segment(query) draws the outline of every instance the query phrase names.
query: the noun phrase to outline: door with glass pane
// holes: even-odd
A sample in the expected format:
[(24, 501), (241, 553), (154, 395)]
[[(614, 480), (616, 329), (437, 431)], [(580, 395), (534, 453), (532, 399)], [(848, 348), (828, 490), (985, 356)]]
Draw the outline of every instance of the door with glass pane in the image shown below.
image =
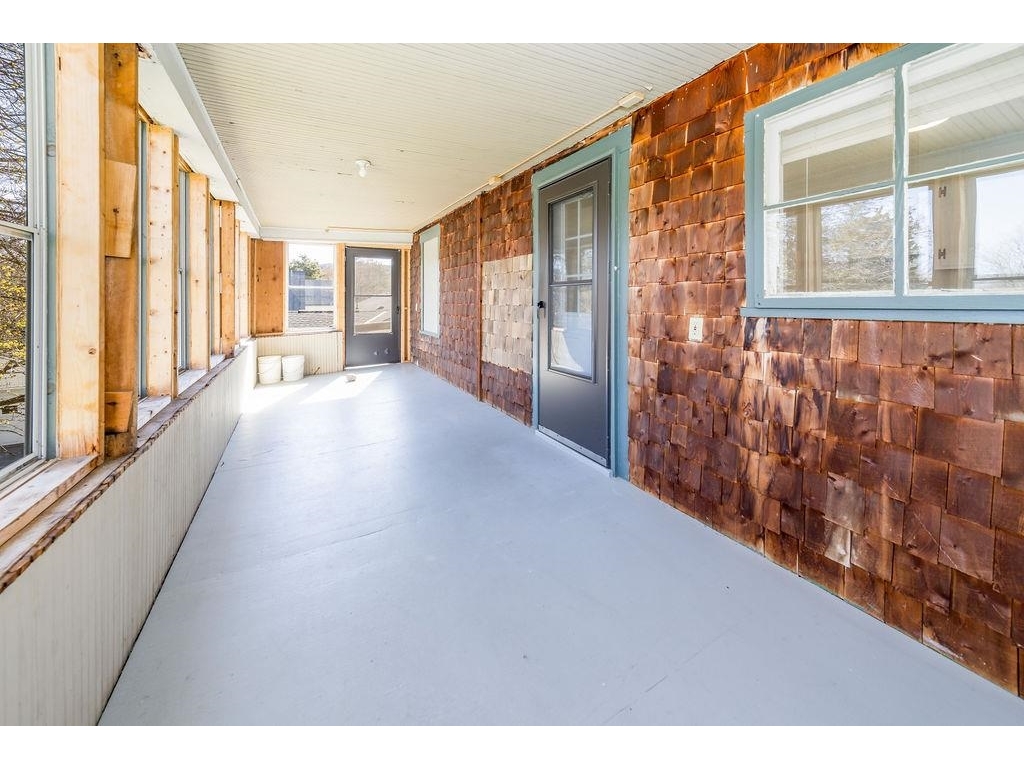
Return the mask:
[(356, 366), (400, 362), (400, 334), (401, 260), (399, 250), (349, 247), (345, 249), (346, 290), (345, 366)]
[(605, 160), (540, 189), (538, 262), (540, 289), (537, 305), (537, 330), (539, 339), (538, 384), (538, 429), (606, 466), (609, 458), (609, 292), (608, 285), (610, 229), (609, 220), (611, 161)]

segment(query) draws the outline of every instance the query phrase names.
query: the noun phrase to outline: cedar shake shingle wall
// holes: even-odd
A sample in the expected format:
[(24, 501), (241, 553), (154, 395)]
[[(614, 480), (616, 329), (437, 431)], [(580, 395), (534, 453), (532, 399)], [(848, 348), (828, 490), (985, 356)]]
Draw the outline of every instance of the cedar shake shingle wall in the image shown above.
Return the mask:
[(411, 357), (416, 364), (438, 376), (443, 376), (439, 364), (441, 339), (420, 332), (422, 325), (422, 286), (419, 233), (414, 238), (410, 253), (410, 290), (411, 300), (410, 323)]
[[(532, 322), (533, 318), (532, 269), (532, 220), (531, 173), (527, 171), (483, 195), (481, 231), (482, 258), (484, 262), (484, 339), (482, 383), (482, 397), (487, 402), (528, 425), (532, 420)], [(507, 306), (501, 307), (488, 306), (496, 301)]]
[[(740, 318), (745, 299), (743, 118), (746, 110), (872, 57), (891, 46), (759, 45), (637, 113), (630, 167), (629, 456), (632, 482), (1017, 694), (1021, 694), (1024, 603), (1024, 328), (1004, 325)], [(703, 342), (687, 342), (687, 323), (691, 315), (705, 316)]]
[(411, 326), (412, 358), (415, 363), (473, 395), (477, 395), (480, 372), (480, 266), (477, 259), (476, 234), (476, 203), (472, 202), (445, 216), (440, 223), (440, 337), (420, 333), (422, 296), (421, 291), (419, 235), (415, 237), (410, 259), (410, 283), (412, 298)]
[[(413, 361), (524, 423), (532, 421), (532, 364), (511, 361), (522, 356), (524, 341), (532, 351), (532, 330), (523, 327), (532, 319), (532, 279), (522, 288), (511, 290), (511, 281), (522, 283), (522, 263), (531, 264), (532, 246), (531, 173), (526, 171), (444, 217), (440, 222), (441, 298), (441, 334), (439, 339), (416, 332), (420, 325), (420, 260), (417, 234), (412, 252), (410, 276), (413, 296)], [(484, 339), (507, 348), (500, 353), (480, 348)], [(483, 299), (498, 297), (509, 306), (484, 307)], [(478, 261), (491, 265), (487, 270)]]
[[(1024, 655), (1024, 327), (980, 324), (740, 318), (746, 295), (743, 120), (747, 110), (893, 49), (887, 44), (757, 45), (635, 113), (629, 174), (628, 423), (631, 482), (1011, 691), (1022, 695)], [(491, 260), (532, 253), (528, 175), (490, 192), (442, 221), (442, 336), (440, 344), (419, 335), (414, 344), (415, 361), (473, 392), (464, 373), (482, 359), (472, 332), (482, 315), (465, 304), (474, 294), (461, 275), (478, 276), (465, 262), (476, 225), (474, 211), (482, 211), (480, 259)], [(529, 378), (517, 381), (483, 363), (484, 398), (522, 419), (508, 393), (528, 392)], [(688, 343), (687, 324), (692, 315), (704, 316), (704, 340)]]

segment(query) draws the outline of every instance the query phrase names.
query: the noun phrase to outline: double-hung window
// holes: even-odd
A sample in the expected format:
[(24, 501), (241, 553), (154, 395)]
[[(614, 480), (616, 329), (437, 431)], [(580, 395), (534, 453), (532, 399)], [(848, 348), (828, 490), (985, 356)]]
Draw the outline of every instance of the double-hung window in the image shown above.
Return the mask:
[(2, 43), (0, 47), (0, 483), (32, 460), (45, 456), (46, 372), (46, 269), (45, 128), (42, 45)]
[(747, 241), (750, 276), (748, 314), (865, 318), (1024, 321), (1024, 46), (1018, 44), (949, 45), (911, 45), (754, 110), (747, 117)]
[(440, 332), (440, 226), (436, 225), (420, 235), (421, 275), (421, 331), (426, 334), (437, 336)]
[(189, 174), (185, 169), (179, 169), (178, 227), (177, 304), (177, 366), (180, 373), (189, 369), (190, 359), (191, 328), (190, 323), (190, 286), (191, 276), (189, 240), (190, 236), (189, 215)]

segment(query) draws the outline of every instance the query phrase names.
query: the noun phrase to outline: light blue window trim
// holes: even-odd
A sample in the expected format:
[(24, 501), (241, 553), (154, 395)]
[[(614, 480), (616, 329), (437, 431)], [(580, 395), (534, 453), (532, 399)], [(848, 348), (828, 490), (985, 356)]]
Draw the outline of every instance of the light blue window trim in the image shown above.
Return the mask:
[[(441, 278), (440, 261), (440, 224), (436, 224), (419, 234), (420, 250), (420, 318), (418, 333), (424, 336), (439, 338), (440, 334), (441, 315), (440, 310), (440, 282)], [(437, 239), (438, 243), (438, 267), (437, 271), (438, 291), (438, 332), (424, 330), (423, 325), (425, 301), (424, 301), (426, 284), (423, 266), (423, 251), (422, 246), (425, 240)]]
[[(747, 113), (745, 117), (745, 145), (747, 284), (747, 306), (740, 309), (741, 315), (752, 317), (841, 318), (879, 320), (907, 320), (961, 322), (1024, 323), (1024, 297), (1020, 294), (969, 294), (959, 291), (938, 289), (927, 293), (907, 292), (906, 257), (907, 244), (906, 189), (910, 183), (938, 177), (936, 172), (907, 174), (908, 135), (906, 122), (904, 65), (946, 47), (942, 44), (913, 44), (904, 46), (821, 82), (796, 91)], [(892, 72), (895, 80), (895, 180), (842, 191), (842, 195), (893, 189), (895, 224), (895, 293), (817, 294), (794, 294), (768, 297), (765, 292), (765, 242), (764, 211), (834, 199), (835, 193), (812, 196), (769, 206), (764, 205), (765, 120), (885, 72)], [(942, 169), (943, 176), (1018, 164), (1024, 161), (1024, 152), (994, 161), (982, 161)]]
[[(612, 158), (611, 201), (611, 247), (609, 256), (610, 326), (609, 338), (610, 432), (610, 473), (615, 477), (628, 478), (627, 336), (628, 296), (628, 223), (629, 157), (633, 129), (629, 125), (532, 174), (532, 232), (535, 251), (540, 241), (540, 226), (539, 193), (541, 188), (607, 158)], [(534, 332), (533, 347), (534, 368), (533, 375), (533, 428), (538, 429), (539, 363), (539, 335)], [(538, 298), (540, 290), (539, 258), (535, 252), (533, 295)], [(534, 308), (534, 324), (536, 329), (537, 314)]]

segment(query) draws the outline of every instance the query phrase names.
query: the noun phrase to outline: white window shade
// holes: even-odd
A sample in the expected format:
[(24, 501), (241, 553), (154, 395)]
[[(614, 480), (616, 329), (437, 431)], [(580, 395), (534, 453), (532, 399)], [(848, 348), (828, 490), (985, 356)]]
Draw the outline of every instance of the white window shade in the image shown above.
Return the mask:
[(913, 175), (936, 172), (948, 168), (995, 159), (1024, 151), (1024, 76), (1024, 45), (973, 45), (945, 50), (907, 66), (909, 145), (909, 173)]
[(893, 177), (894, 77), (892, 72), (887, 72), (765, 121), (765, 157), (775, 159), (765, 165), (765, 204), (769, 205), (888, 181)]

